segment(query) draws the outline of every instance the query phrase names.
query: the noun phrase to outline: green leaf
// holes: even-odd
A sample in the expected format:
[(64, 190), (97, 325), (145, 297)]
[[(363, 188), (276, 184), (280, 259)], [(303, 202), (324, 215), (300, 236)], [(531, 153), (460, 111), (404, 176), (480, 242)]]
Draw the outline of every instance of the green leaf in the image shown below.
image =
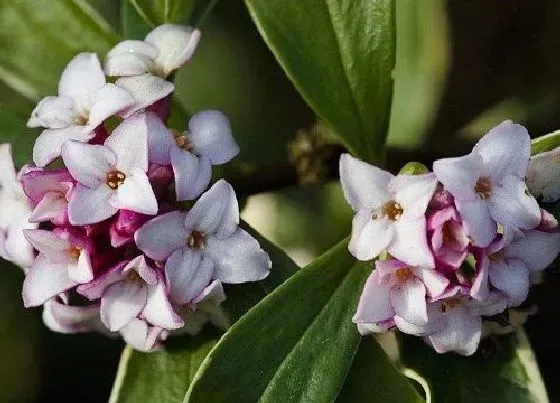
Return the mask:
[[(111, 396), (111, 403), (117, 403), (147, 401), (157, 403), (163, 402), (167, 403), (182, 402), (191, 381), (199, 365), (219, 338), (221, 332), (212, 328), (206, 328), (200, 334), (193, 337), (185, 336), (170, 337), (165, 345), (165, 350), (152, 353), (142, 353), (126, 347), (122, 355), (117, 375)], [(281, 250), (261, 236), (244, 222), (242, 227), (249, 232), (258, 240), (262, 248), (268, 252), (273, 264), (270, 274), (265, 280), (259, 282), (225, 286), (227, 299), (222, 305), (229, 323), (233, 323), (251, 307), (280, 285), (298, 269), (294, 262)]]
[[(375, 396), (376, 401), (387, 403), (420, 402), (424, 401), (407, 379), (395, 368), (373, 337), (364, 337), (361, 342), (343, 387), (337, 399), (337, 403), (346, 403), (365, 402), (372, 401), (372, 396)], [(390, 368), (389, 372), (386, 368)]]
[[(185, 402), (226, 402), (230, 401), (259, 402), (298, 401), (330, 402), (335, 399), (345, 379), (360, 341), (360, 337), (351, 319), (356, 307), (364, 281), (371, 271), (371, 263), (356, 262), (347, 250), (347, 241), (343, 241), (315, 261), (300, 271), (241, 318), (220, 341), (203, 362), (185, 398)], [(382, 366), (383, 352), (377, 351), (381, 355), (380, 370), (397, 373), (391, 365)]]
[(281, 65), (308, 103), (322, 119), (334, 128), (340, 138), (353, 153), (368, 161), (378, 161), (382, 159), (389, 120), (393, 86), (391, 75), (395, 65), (395, 20), (393, 0), (374, 0), (366, 1), (344, 0), (246, 0), (250, 12), (263, 37)]
[(532, 146), (531, 151), (532, 155), (538, 154), (555, 149), (555, 148), (560, 146), (560, 129), (549, 134), (536, 138), (532, 140)]
[(129, 0), (138, 13), (151, 28), (167, 23), (176, 23), (183, 24), (187, 23), (193, 10), (194, 0)]
[(530, 346), (522, 330), (517, 333), (495, 337), (483, 343), (476, 354), (469, 357), (460, 356), (455, 354), (438, 354), (418, 337), (400, 335), (401, 360), (404, 366), (412, 369), (427, 382), (432, 401), (439, 403), (466, 403), (475, 402), (479, 403), (503, 401), (508, 402), (547, 402), (546, 392)]

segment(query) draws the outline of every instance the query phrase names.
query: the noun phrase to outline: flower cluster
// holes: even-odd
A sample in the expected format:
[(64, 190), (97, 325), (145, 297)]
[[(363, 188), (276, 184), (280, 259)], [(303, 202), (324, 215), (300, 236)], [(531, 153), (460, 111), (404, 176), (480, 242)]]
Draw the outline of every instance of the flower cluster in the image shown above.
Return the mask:
[[(239, 227), (239, 208), (234, 190), (225, 180), (219, 180), (210, 187), (213, 166), (229, 162), (239, 151), (227, 119), (221, 112), (209, 110), (197, 113), (189, 120), (187, 132), (179, 134), (166, 127), (173, 84), (167, 77), (191, 58), (200, 37), (199, 30), (169, 24), (158, 27), (142, 41), (123, 41), (108, 53), (103, 69), (96, 54), (82, 52), (72, 59), (62, 74), (57, 95), (44, 98), (33, 111), (27, 126), (44, 128), (33, 148), (34, 165), (24, 166), (17, 179), (8, 146), (0, 147), (3, 176), (0, 254), (26, 269), (22, 295), (26, 307), (44, 306), (43, 320), (52, 330), (69, 333), (97, 330), (109, 333), (118, 332), (135, 348), (146, 351), (156, 348), (170, 331), (197, 332), (207, 320), (223, 326), (225, 320), (217, 306), (225, 299), (221, 283), (240, 283), (262, 279), (268, 275), (271, 264), (269, 257), (256, 240)], [(119, 77), (114, 83), (107, 82), (106, 76)]]
[[(530, 169), (530, 138), (525, 128), (506, 120), (486, 134), (467, 156), (442, 159), (434, 163), (432, 172), (414, 175), (394, 175), (344, 154), (340, 160), (340, 176), (345, 197), (355, 212), (349, 249), (356, 258), (366, 261), (382, 255), (387, 257), (375, 261), (375, 268), (365, 284), (354, 319), (360, 333), (365, 334), (397, 328), (404, 333), (420, 336), (439, 353), (453, 351), (465, 355), (474, 354), (483, 333), (483, 323), (490, 323), (526, 301), (533, 277), (550, 265), (560, 252), (560, 234), (556, 220), (540, 207), (524, 182), (528, 173), (543, 170), (533, 165), (542, 164), (541, 157), (533, 158)], [(556, 186), (553, 191), (553, 180), (541, 178), (531, 186), (543, 187), (550, 200), (558, 195), (556, 170)]]

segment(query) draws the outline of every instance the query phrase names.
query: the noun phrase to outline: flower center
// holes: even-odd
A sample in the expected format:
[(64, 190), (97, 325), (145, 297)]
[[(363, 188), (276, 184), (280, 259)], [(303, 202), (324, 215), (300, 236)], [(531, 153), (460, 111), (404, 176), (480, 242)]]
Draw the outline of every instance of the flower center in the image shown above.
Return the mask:
[(78, 259), (80, 255), (81, 251), (82, 248), (81, 248), (77, 246), (72, 246), (69, 250), (68, 252), (70, 257), (74, 259)]
[(401, 205), (395, 201), (389, 201), (382, 207), (379, 215), (377, 211), (373, 213), (372, 218), (374, 220), (380, 218), (385, 218), (394, 221), (400, 219), (404, 211)]
[(400, 268), (395, 271), (395, 275), (399, 283), (403, 283), (406, 282), (407, 279), (412, 276), (412, 271), (408, 268)]
[(116, 190), (119, 186), (123, 184), (126, 178), (125, 174), (119, 171), (112, 171), (107, 174), (106, 181), (107, 185), (113, 190)]
[(80, 115), (75, 116), (73, 120), (74, 124), (82, 126), (85, 126), (87, 123), (89, 119), (89, 117), (87, 114), (83, 113), (79, 114)]
[(441, 313), (445, 313), (453, 309), (457, 306), (460, 305), (461, 301), (459, 298), (449, 298), (442, 302), (440, 306)]
[(185, 136), (177, 136), (179, 137), (175, 137), (175, 141), (178, 147), (179, 147), (184, 150), (189, 151), (190, 151), (194, 148), (194, 144)]
[(130, 270), (127, 275), (127, 281), (132, 282), (130, 283), (140, 284), (144, 282), (144, 281), (141, 276), (140, 276), (136, 270)]
[(206, 235), (198, 230), (193, 230), (187, 239), (186, 244), (189, 248), (196, 249), (204, 249), (206, 246), (207, 241), (206, 239)]
[(480, 177), (476, 183), (474, 189), (478, 196), (482, 199), (486, 199), (490, 196), (492, 192), (492, 188), (490, 180), (488, 177)]

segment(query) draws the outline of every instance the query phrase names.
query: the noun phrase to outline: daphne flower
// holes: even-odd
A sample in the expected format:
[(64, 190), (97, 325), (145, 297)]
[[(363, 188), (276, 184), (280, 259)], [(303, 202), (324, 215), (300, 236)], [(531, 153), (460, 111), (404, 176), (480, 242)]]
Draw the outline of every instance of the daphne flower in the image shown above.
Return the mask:
[(75, 231), (64, 229), (59, 229), (52, 231), (37, 229), (24, 231), (25, 236), (29, 242), (39, 253), (24, 280), (22, 296), (26, 307), (37, 306), (65, 291), (79, 284), (90, 282), (93, 278), (93, 271), (91, 263), (91, 255), (94, 247), (88, 239)]
[(426, 220), (424, 215), (428, 204), (436, 188), (437, 180), (433, 174), (411, 175), (393, 175), (376, 167), (360, 161), (347, 154), (343, 154), (340, 159), (340, 175), (342, 187), (346, 199), (356, 213), (352, 225), (352, 234), (349, 246), (350, 252), (360, 260), (369, 260), (375, 258), (385, 249), (394, 257), (413, 266), (434, 267), (434, 260), (426, 241)]
[(28, 127), (42, 127), (46, 128), (37, 139), (33, 151), (33, 158), (36, 165), (42, 167), (48, 164), (60, 155), (62, 145), (69, 139), (85, 142), (94, 137), (94, 130), (107, 118), (131, 106), (135, 101), (128, 92), (111, 83), (107, 83), (96, 54), (92, 53), (80, 53), (72, 59), (62, 74), (59, 84), (58, 96), (50, 96), (42, 99), (33, 111), (31, 116), (27, 123)]
[(119, 264), (89, 284), (78, 287), (78, 292), (92, 300), (101, 298), (100, 313), (102, 322), (112, 331), (119, 331), (137, 316), (141, 316), (153, 325), (168, 329), (180, 328), (184, 323), (173, 310), (168, 300), (163, 277), (159, 272), (148, 265), (143, 256), (139, 256), (133, 260)]
[(553, 202), (560, 199), (560, 147), (557, 147), (556, 149), (536, 155), (531, 158), (527, 174), (527, 184), (532, 194), (537, 197), (541, 197), (544, 202)]
[(0, 257), (10, 261), (22, 268), (27, 269), (32, 265), (34, 258), (33, 248), (29, 244), (25, 238), (23, 232), (26, 229), (32, 229), (37, 227), (37, 224), (30, 223), (29, 219), (31, 212), (30, 206), (18, 180), (12, 158), (11, 151), (11, 146), (8, 144), (0, 144), (0, 253)]
[(171, 24), (165, 24), (156, 28), (146, 36), (145, 41), (127, 40), (116, 45), (107, 55), (105, 63), (105, 71), (108, 76), (115, 76), (124, 77), (116, 80), (116, 85), (125, 89), (132, 94), (136, 102), (134, 106), (127, 110), (128, 114), (147, 107), (170, 94), (174, 89), (174, 85), (169, 81), (165, 80), (171, 73), (179, 68), (191, 58), (196, 48), (200, 38), (200, 31), (189, 27)]
[(133, 318), (130, 322), (119, 331), (126, 343), (138, 351), (147, 352), (152, 352), (160, 349), (162, 346), (161, 342), (167, 339), (168, 331), (162, 327), (150, 325), (145, 319)]
[(168, 261), (165, 265), (166, 278), (169, 284), (170, 298), (177, 303), (187, 303), (200, 294), (213, 278), (225, 283), (240, 283), (260, 280), (266, 277), (270, 271), (271, 262), (266, 252), (261, 249), (257, 241), (245, 231), (239, 228), (239, 210), (234, 190), (226, 181), (220, 180), (201, 196), (188, 213), (176, 211), (161, 215), (150, 221), (137, 231), (135, 237), (137, 246), (149, 257), (157, 261)]
[(148, 169), (147, 150), (147, 129), (146, 118), (143, 114), (126, 120), (118, 126), (108, 138), (103, 145), (90, 145), (71, 140), (65, 143), (62, 149), (62, 157), (69, 171), (78, 183), (73, 191), (69, 204), (69, 220), (74, 225), (81, 225), (90, 224), (102, 221), (112, 216), (121, 209), (129, 210), (144, 214), (152, 215), (157, 213), (157, 201), (146, 174)]
[(506, 121), (494, 128), (481, 139), (470, 154), (462, 157), (441, 159), (435, 162), (433, 168), (437, 177), (454, 197), (456, 205), (461, 215), (465, 229), (476, 246), (485, 247), (493, 240), (497, 232), (496, 222), (503, 226), (508, 236), (522, 229), (531, 229), (536, 227), (540, 220), (540, 211), (536, 200), (529, 194), (524, 181), (529, 161), (530, 149), (530, 139), (525, 127)]
[(67, 212), (68, 203), (74, 185), (74, 181), (67, 169), (49, 170), (35, 169), (27, 172), (19, 177), (24, 191), (33, 205), (33, 211), (29, 218), (30, 222), (38, 222), (51, 221), (58, 225), (63, 225), (68, 221)]
[(477, 256), (477, 274), (475, 278), (472, 295), (479, 300), (485, 300), (489, 292), (490, 285), (505, 294), (508, 300), (508, 306), (515, 307), (524, 302), (528, 295), (530, 284), (530, 275), (543, 270), (553, 262), (560, 252), (560, 233), (555, 233), (533, 230), (524, 232), (522, 237), (515, 238), (510, 244), (504, 246), (504, 240), (494, 241), (481, 256)]
[(172, 165), (174, 170), (176, 195), (178, 200), (192, 200), (199, 196), (207, 187), (211, 179), (211, 165), (220, 165), (228, 162), (239, 153), (239, 148), (232, 136), (230, 124), (227, 118), (220, 111), (208, 110), (194, 114), (189, 121), (189, 130), (182, 136), (174, 137), (172, 132), (166, 128), (162, 121), (153, 114), (148, 114), (149, 130), (148, 142), (149, 154), (149, 161), (161, 165)]
[(444, 276), (435, 270), (430, 268), (410, 267), (401, 261), (395, 260), (384, 261), (378, 260), (375, 264), (376, 268), (366, 282), (358, 306), (357, 311), (353, 319), (354, 323), (371, 325), (367, 327), (363, 327), (359, 330), (370, 333), (377, 328), (384, 330), (383, 324), (393, 320), (397, 323), (397, 316), (408, 322), (420, 326), (425, 326), (428, 322), (426, 303), (426, 296), (434, 298), (439, 297), (446, 289), (450, 281)]
[(468, 247), (470, 242), (463, 228), (459, 215), (454, 207), (449, 207), (436, 211), (429, 215), (427, 221), (428, 236), (430, 243), (436, 262), (436, 267), (444, 269), (458, 269), (468, 254)]

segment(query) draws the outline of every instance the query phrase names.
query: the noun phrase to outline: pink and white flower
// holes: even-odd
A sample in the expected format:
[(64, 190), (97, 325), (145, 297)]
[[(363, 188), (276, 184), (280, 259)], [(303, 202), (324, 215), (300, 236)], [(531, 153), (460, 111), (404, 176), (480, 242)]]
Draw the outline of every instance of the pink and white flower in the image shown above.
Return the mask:
[(432, 251), (435, 257), (436, 267), (445, 270), (455, 270), (459, 268), (467, 256), (470, 242), (463, 227), (459, 214), (454, 207), (448, 207), (434, 212), (428, 216), (427, 223), (428, 237)]
[(189, 121), (189, 130), (183, 135), (175, 137), (159, 118), (153, 114), (148, 114), (149, 133), (148, 137), (149, 161), (161, 165), (172, 165), (174, 173), (177, 200), (192, 200), (199, 196), (208, 186), (211, 179), (212, 165), (220, 165), (228, 162), (239, 153), (239, 148), (232, 135), (229, 120), (220, 111), (207, 110), (195, 114)]
[(376, 167), (363, 162), (347, 154), (343, 154), (340, 159), (340, 175), (342, 187), (346, 199), (356, 213), (352, 223), (352, 234), (349, 246), (350, 252), (360, 260), (369, 260), (374, 258), (386, 249), (392, 256), (413, 266), (434, 267), (434, 259), (427, 244), (425, 212), (437, 186), (437, 179), (432, 173), (419, 175), (393, 175)]
[(476, 246), (487, 247), (497, 234), (497, 224), (501, 225), (509, 239), (520, 230), (534, 229), (540, 222), (540, 211), (537, 202), (528, 192), (524, 179), (528, 169), (530, 150), (530, 138), (525, 127), (506, 121), (491, 130), (484, 136), (467, 156), (442, 159), (435, 162), (433, 166), (434, 172), (446, 190), (453, 194), (457, 208), (461, 216), (465, 230)]
[(78, 182), (72, 194), (68, 208), (70, 224), (81, 225), (90, 224), (102, 221), (112, 216), (122, 209), (150, 215), (156, 214), (158, 209), (157, 201), (146, 174), (148, 169), (147, 126), (145, 115), (139, 115), (126, 120), (118, 126), (102, 145), (95, 145), (85, 144), (72, 140), (67, 141), (62, 148), (63, 161), (74, 179)]
[(46, 128), (37, 139), (33, 151), (33, 158), (36, 165), (42, 167), (47, 165), (60, 155), (62, 146), (69, 139), (86, 142), (95, 136), (94, 130), (107, 118), (133, 105), (134, 99), (127, 91), (111, 83), (107, 83), (97, 55), (93, 53), (80, 53), (72, 59), (62, 74), (58, 89), (59, 96), (49, 96), (42, 99), (33, 111), (31, 116), (27, 123), (27, 127), (42, 127)]

